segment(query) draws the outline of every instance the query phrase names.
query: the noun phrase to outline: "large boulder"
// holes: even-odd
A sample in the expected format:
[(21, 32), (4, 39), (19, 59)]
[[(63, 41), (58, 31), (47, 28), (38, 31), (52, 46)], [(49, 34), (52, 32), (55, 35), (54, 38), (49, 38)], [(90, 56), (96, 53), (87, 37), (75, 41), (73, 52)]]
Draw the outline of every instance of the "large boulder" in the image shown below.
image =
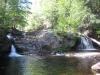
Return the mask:
[[(99, 75), (100, 74), (100, 62), (99, 62), (95, 64), (91, 67), (91, 68), (94, 74), (97, 74)], [(98, 74), (98, 73), (99, 73), (99, 74)]]
[(39, 32), (35, 35), (33, 34), (26, 34), (24, 38), (16, 39), (15, 38), (15, 43), (18, 48), (20, 49), (24, 49), (25, 51), (25, 49), (32, 53), (32, 52), (36, 52), (42, 54), (40, 53), (45, 54), (51, 53), (50, 52), (54, 49), (60, 47), (60, 42), (61, 40), (59, 36), (54, 32), (50, 30), (43, 30)]
[(43, 53), (43, 54), (47, 54), (51, 52), (52, 52), (52, 49), (54, 52), (54, 49), (58, 48), (62, 45), (60, 43), (61, 40), (60, 36), (56, 35), (58, 34), (54, 32), (49, 30), (44, 30), (42, 31), (36, 36), (37, 42), (36, 41), (37, 49), (39, 49), (40, 54)]
[(40, 32), (37, 36), (38, 41), (41, 46), (41, 47), (48, 46), (51, 48), (55, 48), (59, 47), (60, 44), (59, 43), (61, 39), (60, 38), (55, 32), (51, 31), (44, 31)]
[(39, 32), (37, 32), (33, 33), (35, 32), (31, 32), (25, 33), (27, 34), (23, 37), (25, 38), (17, 38), (15, 39), (15, 43), (19, 50), (19, 51), (23, 51), (21, 52), (26, 51), (27, 51), (31, 53), (35, 52), (36, 54), (36, 52), (40, 54), (48, 54), (53, 53), (66, 51), (72, 49), (76, 50), (75, 49), (75, 45), (77, 40), (77, 37), (74, 37), (77, 35), (70, 33), (66, 34), (65, 38), (64, 36), (57, 33), (49, 29), (46, 30), (42, 30)]
[(75, 45), (77, 38), (76, 36), (75, 38), (75, 35), (71, 33), (67, 33), (67, 35), (65, 39), (66, 45), (69, 47), (73, 47)]

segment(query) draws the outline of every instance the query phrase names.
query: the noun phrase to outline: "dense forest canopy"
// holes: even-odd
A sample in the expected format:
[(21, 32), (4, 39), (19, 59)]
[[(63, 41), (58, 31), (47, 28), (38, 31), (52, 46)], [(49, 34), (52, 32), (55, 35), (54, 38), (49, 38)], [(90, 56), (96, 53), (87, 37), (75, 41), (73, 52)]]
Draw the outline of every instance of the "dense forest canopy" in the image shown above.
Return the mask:
[(47, 28), (49, 28), (58, 32), (78, 32), (78, 28), (82, 25), (85, 25), (92, 26), (96, 34), (100, 34), (100, 0), (0, 0), (0, 25), (1, 27), (10, 28), (14, 27), (15, 28), (26, 31), (32, 31), (38, 29), (38, 28), (43, 26)]

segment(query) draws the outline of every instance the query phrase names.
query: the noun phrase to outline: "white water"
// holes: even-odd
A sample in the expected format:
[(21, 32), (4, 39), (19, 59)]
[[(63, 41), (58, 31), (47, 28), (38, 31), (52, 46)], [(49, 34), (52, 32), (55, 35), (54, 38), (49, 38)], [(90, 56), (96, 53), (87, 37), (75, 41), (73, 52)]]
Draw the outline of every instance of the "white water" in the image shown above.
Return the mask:
[(9, 40), (13, 39), (13, 37), (10, 32), (8, 35), (7, 33), (7, 37)]
[(9, 57), (18, 57), (23, 56), (21, 55), (16, 52), (16, 47), (15, 49), (14, 45), (11, 46), (11, 51), (9, 55)]
[(92, 42), (88, 37), (84, 36), (82, 36), (81, 39), (80, 45), (78, 47), (79, 50), (96, 50), (93, 46)]
[(87, 58), (94, 56), (100, 56), (100, 53), (98, 52), (68, 52), (70, 53), (66, 53), (65, 56), (68, 57), (73, 57), (84, 58), (89, 57)]

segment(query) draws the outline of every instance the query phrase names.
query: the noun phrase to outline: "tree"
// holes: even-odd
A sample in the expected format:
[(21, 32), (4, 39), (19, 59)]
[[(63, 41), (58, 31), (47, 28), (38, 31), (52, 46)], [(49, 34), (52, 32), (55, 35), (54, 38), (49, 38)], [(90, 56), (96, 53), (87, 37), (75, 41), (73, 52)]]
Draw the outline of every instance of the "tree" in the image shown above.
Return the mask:
[(1, 26), (10, 27), (11, 28), (12, 27), (16, 28), (20, 26), (21, 27), (25, 26), (26, 23), (27, 25), (27, 19), (26, 19), (29, 13), (29, 9), (28, 11), (29, 7), (29, 4), (32, 4), (26, 0), (3, 0), (5, 1), (1, 1), (0, 8), (0, 10), (3, 10), (1, 11), (0, 12), (1, 13), (0, 18), (0, 22), (1, 20), (0, 24)]

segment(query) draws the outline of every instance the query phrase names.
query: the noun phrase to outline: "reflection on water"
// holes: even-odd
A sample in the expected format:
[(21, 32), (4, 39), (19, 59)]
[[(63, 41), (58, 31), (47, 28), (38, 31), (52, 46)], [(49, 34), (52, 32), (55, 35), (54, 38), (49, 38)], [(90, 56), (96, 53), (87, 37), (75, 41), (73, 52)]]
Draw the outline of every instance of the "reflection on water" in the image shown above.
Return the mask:
[(7, 58), (2, 58), (4, 57), (0, 58), (1, 62), (0, 60), (0, 75), (6, 75), (6, 71), (9, 59)]
[(17, 57), (13, 58), (1, 58), (0, 65), (0, 75), (92, 75), (91, 70), (90, 72), (90, 68), (93, 63), (90, 62), (94, 60), (83, 59), (75, 58), (58, 57), (49, 57), (42, 59), (37, 58), (28, 56), (24, 56), (26, 57), (15, 58)]

